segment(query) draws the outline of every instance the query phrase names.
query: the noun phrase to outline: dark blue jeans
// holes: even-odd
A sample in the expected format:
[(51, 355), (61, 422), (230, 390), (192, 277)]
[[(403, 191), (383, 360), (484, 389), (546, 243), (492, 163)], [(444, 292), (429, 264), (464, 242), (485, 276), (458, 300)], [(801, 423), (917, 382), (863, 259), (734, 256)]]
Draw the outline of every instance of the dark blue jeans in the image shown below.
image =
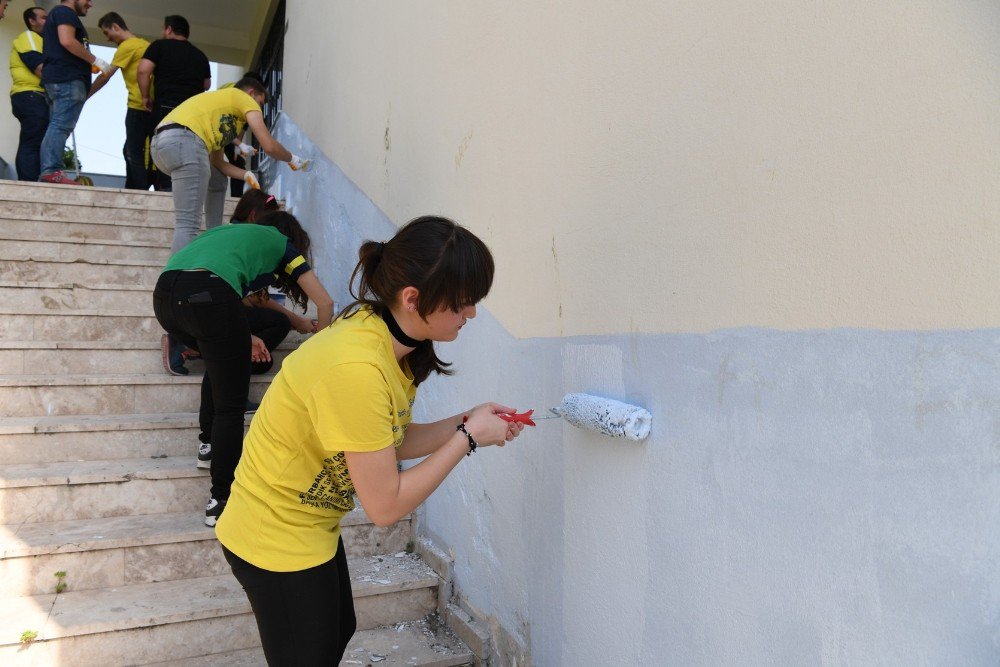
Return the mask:
[(210, 442), (212, 446), (211, 473), (211, 497), (223, 502), (228, 500), (235, 470), (241, 456), (244, 425), (244, 414), (249, 391), (251, 364), (251, 336), (244, 305), (234, 289), (222, 279), (207, 271), (169, 271), (161, 274), (153, 293), (154, 314), (165, 331), (192, 348), (200, 351), (206, 370), (202, 383), (199, 416), (202, 442)]
[(37, 181), (41, 172), (40, 148), (49, 123), (50, 110), (47, 98), (42, 92), (27, 91), (11, 95), (12, 112), (20, 123), (19, 141), (15, 161), (18, 179), (22, 181)]
[(125, 117), (125, 125), (126, 137), (123, 150), (126, 166), (126, 174), (125, 189), (147, 190), (149, 186), (147, 159), (147, 147), (150, 131), (149, 127), (151, 114), (147, 111), (128, 108)]
[(83, 108), (88, 92), (88, 86), (81, 79), (69, 82), (51, 83), (44, 85), (49, 102), (50, 110), (49, 124), (41, 145), (41, 175), (52, 174), (63, 170), (63, 156), (67, 139), (75, 127)]

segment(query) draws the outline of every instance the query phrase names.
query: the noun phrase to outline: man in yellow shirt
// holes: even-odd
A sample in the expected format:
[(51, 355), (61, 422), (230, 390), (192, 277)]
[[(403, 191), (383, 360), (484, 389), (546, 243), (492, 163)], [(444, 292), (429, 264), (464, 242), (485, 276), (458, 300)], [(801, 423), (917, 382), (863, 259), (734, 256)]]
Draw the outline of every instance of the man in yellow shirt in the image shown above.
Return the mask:
[(151, 145), (151, 154), (157, 168), (172, 178), (172, 191), (175, 209), (175, 229), (171, 250), (172, 254), (184, 247), (200, 232), (203, 208), (205, 227), (209, 229), (222, 225), (227, 176), (240, 179), (252, 187), (259, 188), (259, 184), (254, 174), (227, 163), (222, 150), (249, 126), (264, 152), (274, 159), (289, 163), (292, 170), (305, 170), (311, 162), (294, 155), (272, 136), (264, 123), (261, 107), (267, 101), (267, 93), (262, 83), (255, 78), (243, 77), (231, 88), (201, 93), (184, 101), (164, 118), (155, 129)]
[(49, 106), (40, 78), (44, 63), (43, 44), (41, 35), (47, 16), (45, 10), (34, 6), (24, 11), (23, 17), (27, 30), (16, 37), (12, 44), (9, 61), (12, 84), (10, 93), (12, 111), (21, 126), (15, 164), (19, 181), (37, 181), (41, 171), (40, 149), (49, 121)]
[(147, 162), (147, 142), (151, 115), (143, 103), (137, 79), (138, 66), (150, 42), (136, 36), (129, 31), (123, 18), (117, 12), (109, 12), (99, 19), (98, 26), (109, 41), (117, 45), (110, 69), (100, 75), (93, 83), (87, 99), (96, 94), (120, 68), (128, 92), (127, 109), (125, 120), (126, 138), (123, 150), (126, 166), (125, 189), (147, 190), (149, 186)]

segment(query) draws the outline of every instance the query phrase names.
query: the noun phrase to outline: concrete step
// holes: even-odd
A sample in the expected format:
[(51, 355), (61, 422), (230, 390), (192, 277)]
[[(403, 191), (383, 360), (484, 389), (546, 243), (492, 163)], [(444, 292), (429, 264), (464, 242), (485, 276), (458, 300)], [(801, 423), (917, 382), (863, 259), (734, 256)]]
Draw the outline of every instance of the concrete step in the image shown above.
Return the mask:
[(207, 471), (196, 468), (196, 454), (173, 457), (0, 465), (0, 519), (5, 524), (31, 523), (165, 513), (204, 511), (210, 485)]
[[(242, 588), (230, 573), (193, 579), (140, 584), (0, 600), (0, 665), (55, 664), (94, 665), (147, 664), (170, 656), (170, 661), (252, 648), (260, 643), (248, 602)], [(435, 610), (439, 580), (435, 574), (415, 555), (349, 559), (359, 631), (425, 617)], [(37, 633), (36, 640), (26, 647), (18, 641), (22, 633), (29, 630)]]
[(154, 341), (158, 344), (163, 331), (150, 309), (149, 315), (138, 315), (131, 313), (90, 309), (68, 312), (48, 311), (40, 308), (26, 309), (7, 308), (4, 304), (0, 304), (0, 341), (64, 341), (68, 340), (89, 341)]
[[(212, 529), (204, 525), (204, 510), (185, 512), (0, 525), (0, 598), (53, 593), (57, 582), (54, 572), (66, 572), (64, 582), (69, 590), (76, 591), (225, 574), (230, 571)], [(376, 527), (359, 508), (342, 519), (342, 533), (348, 553), (354, 558), (406, 552), (411, 534), (409, 517), (389, 527)]]
[(151, 289), (145, 285), (123, 284), (90, 284), (86, 286), (72, 283), (24, 281), (11, 281), (1, 280), (0, 285), (0, 302), (12, 309), (34, 310), (67, 311), (103, 309), (133, 312), (139, 315), (152, 313), (152, 302)]
[[(173, 212), (172, 193), (130, 190), (100, 187), (70, 187), (40, 183), (0, 180), (0, 211), (10, 204), (19, 202), (51, 206), (62, 208), (74, 206), (89, 207), (110, 207), (123, 210), (156, 211)], [(231, 212), (238, 198), (226, 197), (225, 212)]]
[[(136, 341), (0, 341), (0, 366), (7, 375), (33, 374), (127, 374), (131, 373), (150, 374), (164, 373), (162, 364), (160, 343), (151, 339)], [(271, 354), (274, 360), (273, 372), (277, 372), (284, 358), (297, 347), (301, 340), (300, 335), (290, 336)], [(203, 362), (193, 359), (187, 361), (186, 366), (191, 373), (200, 375), (205, 371)]]
[[(13, 211), (0, 211), (0, 237), (13, 240), (46, 239), (50, 237), (60, 239), (69, 238), (88, 243), (136, 243), (142, 245), (169, 249), (173, 233), (173, 224), (170, 220), (154, 225), (139, 222), (105, 219), (85, 221), (44, 217), (41, 213), (30, 208), (19, 212), (16, 216)], [(66, 218), (68, 214), (62, 213), (61, 217)]]
[(45, 417), (0, 418), (0, 466), (19, 464), (39, 464), (69, 461), (129, 459), (169, 456), (189, 456), (196, 452), (199, 431), (197, 413), (179, 413), (108, 415), (76, 415)]
[(69, 283), (79, 285), (110, 285), (108, 284), (143, 286), (151, 293), (163, 268), (161, 264), (135, 260), (110, 260), (89, 262), (77, 261), (39, 261), (33, 260), (17, 261), (0, 259), (0, 275), (7, 282)]
[(0, 257), (6, 260), (67, 261), (85, 261), (90, 262), (123, 259), (153, 264), (164, 265), (169, 257), (169, 239), (166, 234), (158, 243), (125, 242), (112, 239), (94, 239), (66, 237), (45, 237), (43, 241), (37, 237), (37, 230), (33, 229), (28, 233), (0, 229)]
[[(0, 404), (5, 415), (12, 417), (71, 415), (121, 414), (152, 411), (173, 413), (196, 411), (199, 406), (202, 375), (172, 376), (162, 372), (149, 374), (91, 375), (0, 375)], [(250, 399), (259, 402), (274, 374), (250, 376)]]
[[(341, 667), (361, 666), (372, 667), (395, 666), (440, 667), (459, 667), (473, 664), (474, 655), (447, 626), (441, 623), (437, 615), (433, 614), (425, 618), (357, 632), (348, 645), (344, 658), (340, 663)], [(263, 651), (260, 647), (181, 660), (155, 663), (148, 667), (266, 667)]]

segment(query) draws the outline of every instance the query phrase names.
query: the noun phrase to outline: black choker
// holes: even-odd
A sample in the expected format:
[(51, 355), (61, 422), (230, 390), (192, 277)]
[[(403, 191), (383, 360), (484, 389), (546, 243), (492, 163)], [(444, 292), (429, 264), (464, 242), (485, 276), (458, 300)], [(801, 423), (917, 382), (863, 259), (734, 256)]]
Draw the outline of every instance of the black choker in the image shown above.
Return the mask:
[(401, 344), (406, 347), (413, 348), (419, 347), (423, 341), (413, 339), (404, 333), (394, 318), (389, 308), (385, 307), (383, 310), (382, 317), (392, 336)]

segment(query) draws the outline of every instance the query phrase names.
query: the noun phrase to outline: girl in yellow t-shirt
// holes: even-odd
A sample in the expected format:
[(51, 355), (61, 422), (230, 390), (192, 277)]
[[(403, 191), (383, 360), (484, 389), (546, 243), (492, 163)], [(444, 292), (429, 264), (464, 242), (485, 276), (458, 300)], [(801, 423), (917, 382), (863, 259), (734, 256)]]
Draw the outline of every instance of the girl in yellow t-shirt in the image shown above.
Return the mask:
[[(492, 285), (494, 266), (488, 247), (468, 230), (442, 217), (421, 217), (406, 224), (389, 242), (364, 242), (351, 281), (353, 301), (329, 327), (312, 337), (287, 358), (265, 395), (248, 432), (228, 504), (215, 529), (229, 564), (247, 593), (257, 621), (268, 664), (337, 665), (356, 626), (346, 555), (340, 535), (340, 519), (354, 508), (355, 493), (374, 523), (386, 527), (420, 505), (464, 457), (482, 446), (506, 443), (519, 435), (523, 426), (497, 417), (514, 409), (491, 402), (433, 423), (411, 423), (416, 387), (433, 372), (450, 375), (449, 364), (436, 357), (433, 341), (454, 341)], [(400, 472), (397, 460), (424, 458), (419, 464)]]

